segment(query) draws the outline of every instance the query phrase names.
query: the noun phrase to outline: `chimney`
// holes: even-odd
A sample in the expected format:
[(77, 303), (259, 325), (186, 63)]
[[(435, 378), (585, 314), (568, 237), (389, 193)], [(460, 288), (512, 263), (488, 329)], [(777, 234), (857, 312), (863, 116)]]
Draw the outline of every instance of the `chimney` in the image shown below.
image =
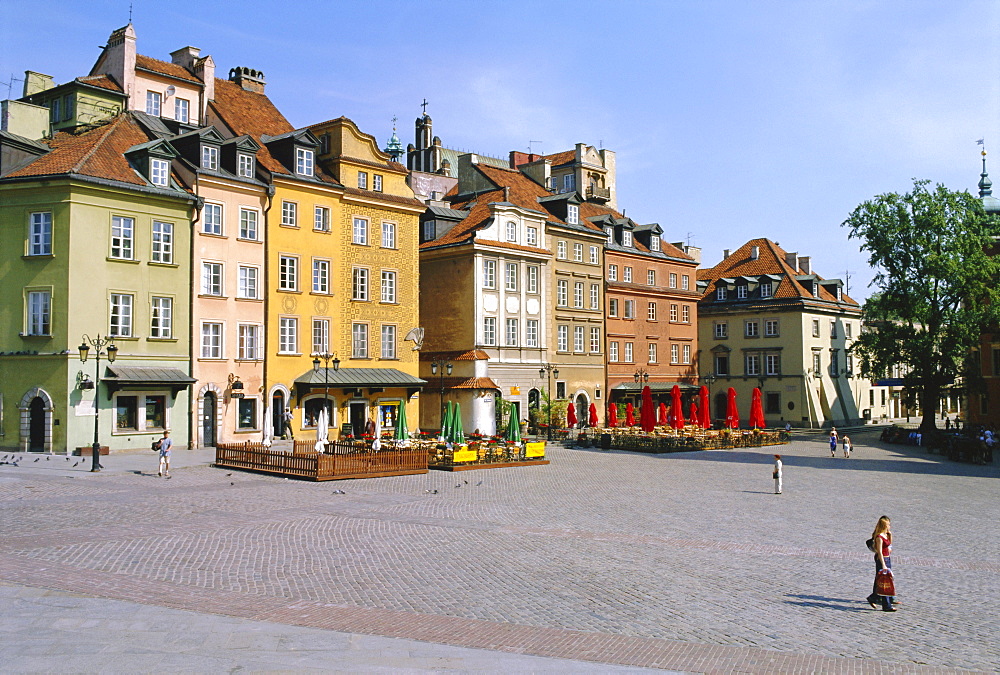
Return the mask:
[(146, 102), (137, 100), (135, 88), (136, 46), (136, 33), (131, 23), (126, 26), (115, 30), (110, 36), (101, 56), (89, 75), (108, 75), (122, 86), (130, 108), (144, 110)]
[(798, 271), (798, 252), (785, 252), (785, 261), (794, 271)]
[(727, 258), (730, 257), (730, 249), (724, 249), (723, 252), (723, 260), (729, 259)]
[(25, 97), (53, 88), (54, 85), (52, 76), (32, 71), (25, 71), (23, 95)]
[[(216, 67), (212, 57), (209, 55), (195, 60), (193, 70), (193, 74), (201, 80), (204, 85), (201, 96), (201, 119), (203, 124), (207, 117), (208, 106), (209, 102), (214, 100), (215, 92), (215, 73)], [(264, 79), (262, 73), (260, 78)]]
[(238, 85), (246, 91), (254, 93), (263, 94), (265, 90), (265, 77), (263, 72), (245, 67), (237, 67), (230, 70), (228, 79)]
[(799, 269), (805, 274), (811, 274), (810, 257), (800, 256), (798, 260), (799, 260)]
[(200, 49), (191, 46), (187, 46), (170, 53), (172, 63), (180, 66), (193, 73), (195, 62), (199, 59)]
[(760, 250), (759, 246), (752, 246), (750, 254), (750, 260), (756, 260), (759, 258)]
[(700, 265), (701, 261), (701, 248), (693, 246), (684, 246), (682, 249), (685, 253), (693, 258), (695, 262)]
[(509, 196), (510, 190), (509, 186), (503, 186), (503, 193), (504, 197), (503, 198), (504, 202), (509, 202)]

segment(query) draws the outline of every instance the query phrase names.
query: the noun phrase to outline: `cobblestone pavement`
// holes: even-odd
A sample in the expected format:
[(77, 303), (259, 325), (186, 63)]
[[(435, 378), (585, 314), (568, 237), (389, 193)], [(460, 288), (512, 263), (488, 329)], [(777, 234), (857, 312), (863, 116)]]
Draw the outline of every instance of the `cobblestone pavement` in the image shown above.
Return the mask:
[[(275, 635), (274, 626), (322, 629), (335, 641), (343, 632), (494, 651), (499, 672), (506, 653), (693, 672), (928, 672), (1000, 669), (996, 606), (1000, 597), (999, 469), (951, 463), (911, 447), (879, 445), (875, 431), (855, 431), (852, 459), (830, 458), (823, 435), (802, 433), (784, 447), (659, 455), (551, 448), (547, 466), (325, 483), (306, 483), (214, 468), (178, 458), (170, 481), (152, 475), (153, 468), (125, 468), (148, 457), (107, 457), (118, 471), (73, 473), (62, 458), (0, 467), (0, 506), (4, 531), (0, 546), (0, 579), (22, 594), (38, 589), (81, 592), (99, 598), (249, 621), (258, 634)], [(867, 607), (874, 563), (863, 542), (880, 514), (892, 516), (895, 539), (893, 563), (903, 609), (891, 615)], [(784, 495), (773, 495), (771, 453), (784, 455)], [(301, 669), (270, 654), (260, 669)], [(1, 612), (8, 635), (25, 617)], [(356, 670), (372, 670), (376, 661), (358, 661)], [(0, 645), (0, 668), (13, 646)], [(546, 660), (541, 669), (573, 671)], [(426, 662), (414, 669), (452, 669)]]

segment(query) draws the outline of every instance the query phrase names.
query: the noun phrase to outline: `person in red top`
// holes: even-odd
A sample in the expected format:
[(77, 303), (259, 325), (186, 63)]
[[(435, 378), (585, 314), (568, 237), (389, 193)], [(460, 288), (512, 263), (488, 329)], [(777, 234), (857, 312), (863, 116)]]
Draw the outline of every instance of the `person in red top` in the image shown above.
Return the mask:
[[(878, 573), (885, 569), (891, 570), (891, 549), (892, 543), (891, 522), (888, 516), (883, 515), (878, 520), (872, 535), (875, 551), (876, 577), (877, 582)], [(896, 601), (895, 597), (877, 595), (877, 587), (874, 583), (872, 594), (866, 599), (873, 609), (877, 609), (881, 600), (882, 611), (898, 611), (894, 605)]]

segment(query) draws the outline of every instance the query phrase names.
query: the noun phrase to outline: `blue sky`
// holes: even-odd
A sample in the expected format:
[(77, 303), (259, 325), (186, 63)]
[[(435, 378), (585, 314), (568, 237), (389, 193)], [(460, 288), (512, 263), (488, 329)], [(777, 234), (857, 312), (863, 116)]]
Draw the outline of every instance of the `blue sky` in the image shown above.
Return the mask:
[[(981, 166), (976, 139), (985, 137), (1000, 186), (1000, 8), (996, 1), (904, 2), (847, 1), (753, 2), (699, 0), (647, 2), (421, 0), (417, 2), (306, 0), (294, 3), (133, 0), (139, 53), (166, 60), (176, 48), (191, 44), (214, 57), (220, 75), (237, 65), (265, 71), (268, 94), (296, 127), (346, 114), (384, 144), (396, 115), (403, 144), (413, 141), (413, 123), (426, 96), (436, 132), (447, 146), (505, 157), (512, 148), (554, 153), (581, 141), (617, 151), (619, 204), (636, 221), (661, 223), (669, 241), (687, 240), (703, 249), (703, 265), (715, 265), (723, 251), (762, 235), (813, 259), (813, 269), (829, 279), (851, 272), (851, 295), (863, 300), (871, 274), (865, 258), (840, 224), (857, 204), (879, 193), (907, 190), (914, 176), (975, 192)], [(129, 0), (91, 2), (6, 0), (0, 1), (0, 82), (29, 69), (53, 75), (59, 83), (87, 72), (112, 30), (128, 22)]]

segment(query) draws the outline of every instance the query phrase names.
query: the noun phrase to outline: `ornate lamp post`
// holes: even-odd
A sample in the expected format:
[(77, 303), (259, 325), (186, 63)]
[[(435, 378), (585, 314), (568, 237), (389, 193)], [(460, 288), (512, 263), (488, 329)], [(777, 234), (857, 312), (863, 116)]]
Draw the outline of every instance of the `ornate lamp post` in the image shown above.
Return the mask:
[(558, 378), (559, 371), (557, 367), (550, 364), (545, 364), (539, 368), (539, 377), (547, 380), (549, 396), (548, 407), (548, 414), (547, 439), (551, 440), (552, 418), (552, 406), (554, 398), (552, 387), (552, 377)]
[(116, 358), (118, 348), (113, 343), (113, 336), (107, 336), (103, 338), (98, 334), (94, 339), (84, 333), (82, 342), (78, 349), (81, 363), (86, 363), (90, 348), (94, 347), (96, 360), (95, 379), (93, 385), (95, 392), (94, 405), (95, 411), (94, 434), (92, 449), (92, 465), (91, 472), (97, 472), (101, 471), (100, 458), (99, 423), (99, 396), (101, 350), (104, 349), (109, 363), (113, 363)]
[(439, 383), (440, 385), (440, 419), (443, 424), (445, 408), (445, 399), (444, 401), (445, 391), (444, 383), (445, 371), (449, 377), (453, 371), (453, 364), (449, 361), (447, 362), (443, 360), (431, 362), (431, 366), (432, 374), (437, 374), (440, 369)]
[[(314, 357), (312, 361), (314, 372), (318, 372), (322, 361), (324, 372), (324, 408), (327, 412), (328, 416), (330, 416), (331, 411), (328, 393), (328, 384), (329, 382), (328, 375), (331, 364), (335, 372), (339, 371), (340, 362), (335, 353), (323, 352), (315, 352), (311, 355)], [(333, 422), (331, 418), (328, 423)]]

